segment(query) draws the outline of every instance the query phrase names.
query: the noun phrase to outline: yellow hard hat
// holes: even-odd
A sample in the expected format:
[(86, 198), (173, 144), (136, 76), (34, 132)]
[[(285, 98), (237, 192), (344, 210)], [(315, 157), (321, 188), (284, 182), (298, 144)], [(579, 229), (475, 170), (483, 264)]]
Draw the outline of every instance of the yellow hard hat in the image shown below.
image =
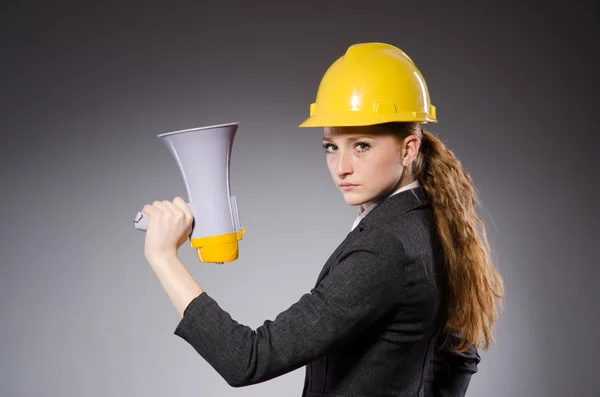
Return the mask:
[(298, 127), (353, 126), (370, 125), (395, 121), (431, 123), (437, 122), (436, 109), (431, 103), (427, 86), (421, 73), (408, 55), (398, 48), (389, 44), (374, 42), (372, 43), (359, 43), (350, 46), (344, 55), (339, 58), (328, 68), (319, 85), (315, 103), (310, 104), (310, 116)]

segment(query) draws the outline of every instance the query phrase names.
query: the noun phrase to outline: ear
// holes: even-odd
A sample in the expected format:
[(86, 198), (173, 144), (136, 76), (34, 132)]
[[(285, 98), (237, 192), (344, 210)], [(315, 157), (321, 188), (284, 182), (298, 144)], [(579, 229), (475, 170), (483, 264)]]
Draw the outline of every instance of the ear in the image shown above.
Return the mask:
[(403, 151), (404, 154), (402, 162), (403, 166), (407, 166), (414, 161), (418, 153), (420, 145), (420, 141), (418, 137), (410, 133), (404, 140)]

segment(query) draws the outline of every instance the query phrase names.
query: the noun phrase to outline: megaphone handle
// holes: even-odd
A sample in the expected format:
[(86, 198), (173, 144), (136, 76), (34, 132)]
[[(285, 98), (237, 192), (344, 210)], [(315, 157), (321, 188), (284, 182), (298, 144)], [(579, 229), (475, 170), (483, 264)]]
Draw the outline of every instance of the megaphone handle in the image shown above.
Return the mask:
[[(143, 231), (147, 231), (148, 225), (148, 215), (144, 213), (140, 212), (139, 211), (133, 221), (134, 223), (135, 229)], [(193, 223), (192, 226), (193, 228)]]
[[(140, 212), (139, 211), (133, 221), (135, 229), (143, 231), (147, 231), (148, 225), (148, 215), (144, 213)], [(185, 203), (189, 206), (191, 204), (189, 203)]]
[(135, 229), (145, 231), (147, 231), (148, 223), (148, 218), (147, 214), (140, 212), (139, 211), (133, 221), (134, 223)]
[[(135, 229), (143, 231), (147, 231), (148, 225), (148, 215), (139, 211), (133, 221), (134, 223)], [(234, 227), (235, 231), (241, 231), (241, 226), (239, 218), (239, 214), (237, 205), (237, 201), (234, 195), (230, 197), (232, 206), (233, 214)], [(186, 203), (189, 205), (191, 203)]]

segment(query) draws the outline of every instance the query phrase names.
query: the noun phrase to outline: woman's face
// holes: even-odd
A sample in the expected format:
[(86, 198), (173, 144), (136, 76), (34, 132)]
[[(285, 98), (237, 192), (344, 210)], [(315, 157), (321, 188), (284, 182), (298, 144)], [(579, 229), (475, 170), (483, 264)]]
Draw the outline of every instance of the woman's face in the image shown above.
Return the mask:
[[(373, 126), (362, 126), (358, 127), (324, 127), (323, 147), (326, 153), (327, 164), (334, 182), (341, 192), (346, 203), (350, 205), (362, 205), (361, 210), (383, 195), (390, 194), (401, 186), (402, 162), (404, 155), (402, 144), (391, 134), (378, 130)], [(344, 184), (351, 184), (351, 186), (344, 186)]]

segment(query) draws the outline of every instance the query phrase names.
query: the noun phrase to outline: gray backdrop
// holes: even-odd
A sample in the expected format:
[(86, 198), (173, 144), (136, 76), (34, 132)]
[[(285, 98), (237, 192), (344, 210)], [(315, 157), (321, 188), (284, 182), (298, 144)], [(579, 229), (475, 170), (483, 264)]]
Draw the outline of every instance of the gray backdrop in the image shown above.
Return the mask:
[(133, 216), (147, 203), (186, 194), (176, 163), (155, 135), (167, 131), (235, 121), (242, 122), (232, 149), (231, 183), (247, 233), (240, 245), (240, 260), (223, 266), (200, 264), (185, 244), (179, 254), (199, 283), (239, 322), (257, 328), (309, 291), (328, 256), (350, 229), (358, 209), (346, 205), (330, 179), (321, 145), (322, 129), (297, 129), (308, 113), (323, 72), (351, 43), (380, 40), (399, 46), (413, 58), (426, 78), (440, 122), (431, 127), (453, 149), (474, 180), (484, 205), (480, 209), (507, 292), (506, 308), (497, 328), (497, 345), (483, 355), (480, 371), (473, 379), (468, 396), (586, 396), (599, 387), (597, 369), (599, 313), (594, 289), (600, 282), (596, 249), (599, 235), (596, 187), (600, 166), (596, 157), (599, 140), (592, 120), (598, 111), (595, 54), (597, 19), (590, 4), (574, 1), (560, 5), (493, 2), (460, 6), (429, 2), (329, 2), (304, 0), (277, 4), (220, 2), (220, 6), (191, 2), (173, 5), (44, 2), (4, 5), (2, 28), (1, 152), (0, 391), (1, 396), (300, 396), (305, 369), (248, 388), (232, 389), (191, 347), (173, 334), (179, 317), (143, 256), (143, 233), (133, 229)]

